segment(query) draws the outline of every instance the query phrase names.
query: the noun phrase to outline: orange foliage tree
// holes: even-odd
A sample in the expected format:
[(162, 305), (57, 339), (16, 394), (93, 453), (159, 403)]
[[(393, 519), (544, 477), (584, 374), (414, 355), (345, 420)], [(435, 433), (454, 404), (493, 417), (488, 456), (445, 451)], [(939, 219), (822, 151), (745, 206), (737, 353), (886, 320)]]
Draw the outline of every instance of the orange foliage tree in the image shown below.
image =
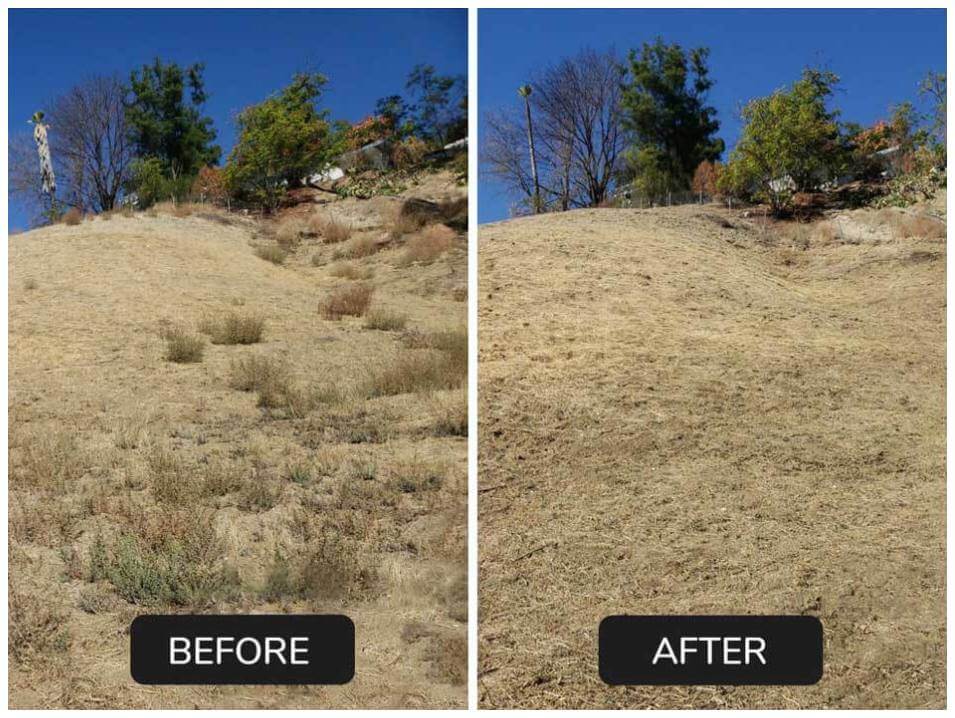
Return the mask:
[(691, 186), (692, 190), (701, 196), (706, 195), (712, 197), (717, 196), (717, 184), (723, 166), (717, 161), (712, 161), (704, 160), (697, 166), (692, 179)]

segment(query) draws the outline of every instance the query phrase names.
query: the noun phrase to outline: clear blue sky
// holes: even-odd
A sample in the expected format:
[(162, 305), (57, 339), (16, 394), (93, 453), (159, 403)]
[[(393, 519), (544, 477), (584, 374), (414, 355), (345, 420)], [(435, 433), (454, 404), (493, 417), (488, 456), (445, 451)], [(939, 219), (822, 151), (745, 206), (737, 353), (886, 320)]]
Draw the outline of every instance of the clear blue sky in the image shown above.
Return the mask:
[[(587, 46), (600, 50), (613, 47), (622, 55), (659, 35), (667, 42), (677, 42), (686, 47), (705, 46), (711, 48), (710, 69), (715, 85), (710, 94), (710, 102), (717, 110), (722, 124), (720, 134), (731, 149), (740, 131), (735, 108), (752, 98), (763, 95), (796, 79), (805, 65), (824, 65), (842, 77), (842, 91), (834, 98), (845, 120), (867, 124), (885, 116), (889, 105), (917, 98), (917, 84), (928, 70), (946, 71), (946, 10), (628, 10), (478, 10), (479, 95), (482, 123), (484, 110), (518, 102), (516, 88), (528, 80), (533, 71)], [(479, 186), (479, 221), (486, 222), (506, 218), (510, 202), (495, 183), (482, 176)]]
[[(296, 70), (313, 69), (326, 73), (330, 81), (321, 105), (331, 111), (332, 118), (356, 121), (371, 113), (378, 97), (403, 92), (407, 74), (416, 63), (429, 63), (445, 74), (467, 74), (467, 11), (462, 9), (392, 10), (15, 10), (9, 10), (9, 131), (30, 130), (26, 120), (50, 99), (89, 75), (117, 73), (126, 78), (131, 70), (158, 57), (187, 65), (201, 60), (206, 66), (204, 78), (209, 97), (204, 113), (213, 118), (225, 154), (233, 146), (235, 135), (232, 117), (244, 106), (259, 101), (286, 84)], [(10, 226), (26, 227), (27, 219), (11, 205)]]

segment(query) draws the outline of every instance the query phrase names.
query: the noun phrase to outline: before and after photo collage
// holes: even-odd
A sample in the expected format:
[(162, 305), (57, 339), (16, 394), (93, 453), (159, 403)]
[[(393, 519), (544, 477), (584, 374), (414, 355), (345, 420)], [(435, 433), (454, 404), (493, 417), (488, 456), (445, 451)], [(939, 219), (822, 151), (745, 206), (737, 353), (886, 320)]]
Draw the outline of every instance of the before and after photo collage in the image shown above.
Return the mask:
[(947, 8), (657, 8), (487, 7), (474, 0), (442, 8), (373, 7), (65, 9), (16, 3), (6, 9), (7, 109), (7, 703), (8, 709), (201, 710), (945, 709), (947, 705)]

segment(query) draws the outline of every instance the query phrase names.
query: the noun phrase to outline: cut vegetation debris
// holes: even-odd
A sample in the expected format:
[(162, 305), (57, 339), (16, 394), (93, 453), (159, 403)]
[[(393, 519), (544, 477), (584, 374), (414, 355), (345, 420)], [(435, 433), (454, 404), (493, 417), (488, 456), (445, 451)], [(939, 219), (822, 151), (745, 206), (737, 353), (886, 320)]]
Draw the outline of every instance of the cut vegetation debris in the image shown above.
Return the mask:
[[(481, 550), (479, 703), (486, 708), (856, 708), (945, 706), (945, 608), (945, 242), (933, 221), (910, 231), (908, 222), (870, 210), (831, 214), (826, 221), (843, 234), (826, 235), (810, 224), (794, 248), (792, 223), (776, 223), (766, 232), (741, 213), (693, 205), (666, 210), (586, 209), (481, 226), (480, 242), (479, 535)], [(597, 628), (603, 616), (618, 614), (803, 614), (819, 616), (825, 631), (825, 674), (817, 685), (797, 687), (609, 687), (596, 673)], [(945, 208), (942, 198), (916, 212)]]

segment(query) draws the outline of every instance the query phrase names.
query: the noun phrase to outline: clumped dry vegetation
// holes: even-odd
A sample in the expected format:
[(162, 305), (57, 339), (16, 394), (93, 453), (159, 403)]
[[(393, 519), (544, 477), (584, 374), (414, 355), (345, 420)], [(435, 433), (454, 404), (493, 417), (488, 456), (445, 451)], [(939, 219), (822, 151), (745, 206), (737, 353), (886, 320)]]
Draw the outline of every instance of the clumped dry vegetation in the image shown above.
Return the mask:
[[(479, 538), (481, 549), (479, 702), (486, 708), (937, 708), (945, 705), (945, 366), (945, 242), (938, 218), (945, 200), (910, 210), (833, 212), (816, 223), (774, 222), (763, 228), (753, 217), (715, 207), (580, 210), (482, 226), (480, 239)], [(802, 687), (608, 687), (594, 669), (598, 624), (605, 615), (616, 614), (815, 614), (825, 627), (825, 674), (818, 685)]]
[[(393, 203), (337, 201), (319, 228), (315, 221), (268, 227), (243, 218), (211, 219), (211, 212), (159, 206), (148, 213), (112, 213), (109, 222), (44, 228), (11, 247), (9, 456), (11, 705), (35, 707), (441, 707), (464, 707), (466, 588), (466, 399), (455, 344), (430, 339), (456, 330), (466, 311), (450, 292), (467, 277), (463, 241), (447, 252), (448, 263), (396, 267), (402, 247), (387, 245)], [(168, 687), (159, 694), (128, 679), (128, 623), (140, 612), (264, 613), (344, 612), (359, 626), (357, 678), (348, 686), (303, 692), (293, 687), (237, 687), (221, 691)], [(424, 379), (390, 382), (387, 392), (370, 391), (369, 378), (404, 361), (414, 354)], [(331, 256), (359, 240), (373, 243), (377, 251), (334, 263)], [(413, 621), (435, 630), (434, 637), (410, 644), (402, 639), (402, 627)], [(267, 267), (249, 250), (253, 242), (258, 256), (285, 264), (279, 272)], [(418, 336), (415, 348), (401, 337)]]
[(374, 291), (374, 286), (362, 283), (353, 283), (334, 290), (319, 303), (319, 312), (323, 318), (331, 320), (338, 320), (346, 316), (363, 316), (369, 307)]
[(221, 345), (254, 344), (262, 341), (265, 324), (265, 319), (257, 315), (242, 315), (235, 312), (231, 312), (222, 316), (207, 316), (202, 319), (199, 327), (201, 332), (209, 336), (212, 343)]

